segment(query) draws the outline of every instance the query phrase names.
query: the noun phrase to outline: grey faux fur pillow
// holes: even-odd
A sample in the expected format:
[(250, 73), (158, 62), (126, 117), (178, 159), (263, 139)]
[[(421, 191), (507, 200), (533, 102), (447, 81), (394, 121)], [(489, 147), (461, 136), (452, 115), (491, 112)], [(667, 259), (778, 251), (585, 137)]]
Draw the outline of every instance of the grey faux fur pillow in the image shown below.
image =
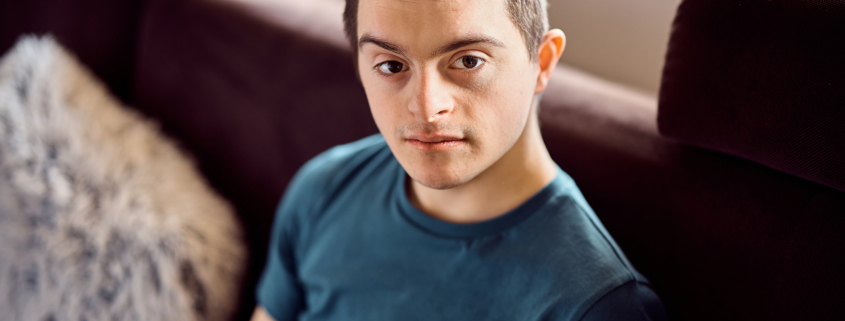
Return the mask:
[(210, 189), (189, 160), (148, 121), (135, 112), (122, 107), (93, 76), (51, 38), (23, 37), (0, 62), (0, 320), (228, 320), (235, 306), (246, 259), (240, 230), (231, 207)]

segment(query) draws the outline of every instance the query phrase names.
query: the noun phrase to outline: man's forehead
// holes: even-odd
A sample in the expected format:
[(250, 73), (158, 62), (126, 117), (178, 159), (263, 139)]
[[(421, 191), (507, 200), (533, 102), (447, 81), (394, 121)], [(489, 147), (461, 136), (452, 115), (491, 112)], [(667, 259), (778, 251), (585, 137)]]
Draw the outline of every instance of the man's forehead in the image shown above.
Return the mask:
[(461, 10), (480, 5), (493, 5), (505, 0), (359, 0), (359, 7), (364, 6), (370, 6), (410, 13), (435, 13)]
[(504, 0), (360, 0), (358, 8), (358, 26), (367, 25), (371, 22), (383, 22), (387, 21), (413, 23), (421, 26), (431, 24), (441, 25), (446, 24), (454, 24), (458, 25), (465, 24), (479, 23), (480, 18), (486, 18), (487, 22), (493, 22), (507, 16)]
[[(408, 40), (416, 40), (425, 41), (424, 38), (434, 38), (438, 42), (451, 40), (443, 38), (463, 37), (472, 34), (485, 34), (491, 37), (507, 41), (507, 33), (519, 32), (510, 21), (504, 6), (504, 0), (360, 0), (358, 11), (358, 37), (365, 35), (373, 35), (381, 39), (401, 41)], [(515, 30), (501, 30), (509, 27)]]

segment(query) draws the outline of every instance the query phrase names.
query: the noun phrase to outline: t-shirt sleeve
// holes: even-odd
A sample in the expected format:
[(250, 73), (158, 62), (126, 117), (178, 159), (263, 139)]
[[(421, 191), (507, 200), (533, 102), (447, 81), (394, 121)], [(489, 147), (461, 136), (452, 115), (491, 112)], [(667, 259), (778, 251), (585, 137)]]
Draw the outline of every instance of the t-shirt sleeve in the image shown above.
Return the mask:
[(291, 321), (296, 319), (304, 304), (302, 292), (297, 280), (294, 260), (292, 239), (287, 225), (291, 220), (285, 220), (284, 207), (280, 207), (276, 215), (271, 233), (271, 238), (268, 248), (267, 260), (261, 277), (256, 289), (256, 298), (259, 304), (277, 321)]
[(610, 321), (620, 320), (628, 321), (665, 320), (667, 319), (663, 305), (659, 298), (648, 285), (635, 281), (630, 281), (617, 287), (609, 292), (596, 302), (592, 306), (581, 319), (583, 321), (599, 321), (597, 320)]
[(311, 207), (315, 200), (314, 186), (320, 175), (315, 170), (320, 161), (319, 157), (312, 160), (301, 168), (291, 181), (282, 199), (276, 212), (270, 238), (265, 266), (256, 289), (256, 298), (259, 304), (277, 321), (285, 321), (296, 320), (304, 308), (304, 292), (298, 279), (295, 250), (297, 246), (298, 235), (304, 227), (302, 218), (312, 211)]
[(277, 321), (296, 320), (305, 308), (305, 292), (299, 279), (298, 268), (296, 258), (307, 250), (309, 245), (304, 241), (326, 205), (333, 189), (337, 187), (345, 169), (356, 167), (349, 164), (365, 161), (367, 156), (385, 149), (386, 145), (380, 135), (376, 134), (349, 144), (336, 146), (311, 159), (299, 169), (291, 181), (278, 207), (272, 228), (266, 263), (255, 292), (258, 303)]

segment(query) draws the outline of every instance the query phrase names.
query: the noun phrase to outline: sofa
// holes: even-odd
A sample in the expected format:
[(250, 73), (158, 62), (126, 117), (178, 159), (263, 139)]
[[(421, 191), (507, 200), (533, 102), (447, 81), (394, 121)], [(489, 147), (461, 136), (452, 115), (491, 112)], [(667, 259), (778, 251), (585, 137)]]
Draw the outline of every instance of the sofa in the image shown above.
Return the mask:
[[(797, 0), (683, 0), (673, 24), (659, 96), (655, 99), (561, 64), (555, 72), (541, 102), (540, 118), (543, 137), (555, 162), (575, 179), (591, 206), (638, 270), (651, 280), (672, 320), (845, 320), (845, 168), (845, 23), (845, 2)], [(0, 5), (0, 49), (6, 52), (20, 35), (49, 33), (78, 56), (121, 100), (155, 121), (191, 155), (214, 188), (235, 205), (249, 248), (248, 273), (240, 293), (231, 293), (240, 306), (235, 320), (248, 320), (255, 305), (253, 292), (264, 263), (274, 210), (289, 180), (304, 162), (327, 148), (378, 132), (351, 63), (351, 54), (341, 28), (342, 1), (252, 0), (1, 0)]]

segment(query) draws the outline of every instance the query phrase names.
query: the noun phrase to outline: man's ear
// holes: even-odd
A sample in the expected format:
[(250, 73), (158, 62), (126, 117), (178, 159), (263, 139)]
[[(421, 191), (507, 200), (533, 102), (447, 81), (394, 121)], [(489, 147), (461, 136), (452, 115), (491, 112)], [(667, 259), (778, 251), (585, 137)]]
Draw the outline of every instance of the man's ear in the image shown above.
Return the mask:
[(566, 43), (566, 39), (564, 33), (559, 29), (552, 29), (545, 34), (538, 49), (538, 57), (540, 70), (535, 89), (535, 95), (542, 93), (545, 89), (549, 79), (558, 62)]

